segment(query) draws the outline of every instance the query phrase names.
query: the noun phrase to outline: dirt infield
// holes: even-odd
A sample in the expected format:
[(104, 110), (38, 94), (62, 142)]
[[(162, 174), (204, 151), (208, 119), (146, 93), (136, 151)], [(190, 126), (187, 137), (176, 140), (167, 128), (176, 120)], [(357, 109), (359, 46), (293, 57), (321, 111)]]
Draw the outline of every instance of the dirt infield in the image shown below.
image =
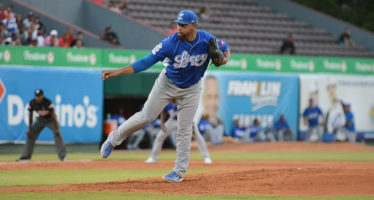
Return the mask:
[[(0, 188), (0, 192), (78, 192), (101, 191), (124, 192), (143, 192), (177, 194), (262, 194), (295, 195), (374, 195), (374, 162), (289, 162), (267, 161), (241, 161), (237, 162), (215, 161), (213, 165), (207, 165), (199, 161), (192, 161), (189, 169), (215, 169), (215, 172), (196, 174), (187, 174), (183, 182), (174, 184), (168, 183), (159, 178), (152, 178), (101, 183), (22, 187), (6, 187)], [(170, 161), (162, 161), (156, 164), (145, 164), (139, 161), (70, 161), (64, 163), (54, 162), (4, 163), (0, 164), (0, 170), (45, 169), (171, 169), (174, 163)], [(211, 151), (233, 151), (237, 152), (260, 151), (322, 151), (326, 150), (343, 151), (373, 151), (374, 157), (374, 148), (362, 145), (344, 144), (319, 144), (287, 143), (285, 144), (256, 144), (252, 145), (246, 144), (225, 145), (211, 148)]]

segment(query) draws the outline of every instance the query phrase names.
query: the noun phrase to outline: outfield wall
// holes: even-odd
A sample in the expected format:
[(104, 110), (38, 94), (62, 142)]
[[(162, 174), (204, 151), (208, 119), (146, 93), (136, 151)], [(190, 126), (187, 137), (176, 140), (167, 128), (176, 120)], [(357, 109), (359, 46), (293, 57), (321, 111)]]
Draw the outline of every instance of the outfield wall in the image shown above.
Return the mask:
[[(24, 141), (26, 134), (28, 113), (26, 109), (27, 104), (33, 97), (33, 91), (37, 88), (44, 88), (46, 96), (52, 100), (61, 124), (61, 129), (66, 142), (99, 142), (101, 138), (103, 118), (103, 103), (104, 95), (120, 96), (147, 95), (155, 78), (163, 67), (162, 63), (158, 63), (145, 73), (141, 73), (130, 77), (118, 77), (105, 82), (106, 88), (100, 77), (103, 69), (108, 68), (117, 68), (131, 63), (149, 53), (148, 51), (128, 51), (93, 49), (37, 48), (19, 47), (0, 47), (0, 94), (0, 141), (15, 142)], [(263, 127), (269, 127), (277, 120), (280, 114), (285, 114), (288, 121), (295, 133), (306, 131), (305, 125), (301, 124), (301, 114), (311, 93), (317, 91), (318, 96), (316, 100), (326, 115), (331, 103), (326, 89), (328, 84), (335, 84), (338, 88), (334, 95), (345, 103), (351, 103), (355, 118), (357, 131), (361, 133), (369, 133), (374, 132), (374, 101), (372, 95), (374, 88), (374, 59), (284, 56), (250, 55), (233, 54), (232, 58), (228, 64), (219, 68), (212, 66), (207, 70), (207, 75), (214, 75), (218, 81), (219, 95), (219, 103), (217, 115), (224, 121), (226, 132), (230, 132), (234, 118), (239, 118), (242, 124), (249, 125), (255, 116), (261, 119)], [(42, 134), (38, 141), (47, 142), (53, 142), (52, 134)], [(200, 107), (199, 114), (203, 112)]]
[[(0, 72), (0, 142), (20, 142), (26, 140), (26, 133), (28, 126), (29, 113), (27, 109), (29, 101), (34, 98), (34, 90), (41, 87), (44, 91), (45, 97), (49, 98), (53, 103), (54, 107), (60, 126), (63, 137), (66, 142), (93, 143), (98, 143), (101, 139), (103, 108), (103, 82), (100, 78), (101, 71), (76, 69), (72, 70), (49, 68), (35, 67), (1, 66)], [(38, 140), (40, 142), (52, 142), (54, 141), (52, 132), (45, 127)], [(37, 117), (36, 112), (33, 117)]]

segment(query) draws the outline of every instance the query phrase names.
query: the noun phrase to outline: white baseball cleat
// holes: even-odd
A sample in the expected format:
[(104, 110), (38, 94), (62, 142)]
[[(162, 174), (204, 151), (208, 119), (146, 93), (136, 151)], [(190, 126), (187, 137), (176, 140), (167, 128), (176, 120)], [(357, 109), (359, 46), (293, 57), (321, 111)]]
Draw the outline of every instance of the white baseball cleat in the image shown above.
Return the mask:
[(208, 157), (209, 158), (204, 158), (204, 163), (207, 164), (212, 164), (212, 160)]
[(152, 157), (150, 157), (144, 162), (148, 164), (153, 163), (157, 163), (157, 160)]

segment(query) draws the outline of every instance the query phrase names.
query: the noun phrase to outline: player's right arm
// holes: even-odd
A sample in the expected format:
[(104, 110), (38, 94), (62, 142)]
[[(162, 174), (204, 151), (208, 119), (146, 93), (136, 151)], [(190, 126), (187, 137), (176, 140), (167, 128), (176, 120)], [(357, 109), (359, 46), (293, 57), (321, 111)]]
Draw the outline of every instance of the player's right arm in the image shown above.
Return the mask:
[(141, 59), (136, 61), (130, 65), (124, 67), (120, 69), (104, 71), (102, 74), (102, 79), (105, 80), (109, 78), (114, 77), (121, 75), (124, 75), (137, 73), (143, 71), (147, 69), (159, 61), (163, 60), (171, 55), (171, 45), (169, 45), (170, 41), (169, 38), (167, 38), (157, 45), (154, 48), (150, 54), (145, 57)]
[(120, 75), (133, 74), (134, 72), (134, 70), (132, 66), (130, 65), (127, 66), (120, 69), (114, 70), (108, 70), (103, 72), (102, 75), (102, 79), (105, 80), (109, 78), (115, 77)]

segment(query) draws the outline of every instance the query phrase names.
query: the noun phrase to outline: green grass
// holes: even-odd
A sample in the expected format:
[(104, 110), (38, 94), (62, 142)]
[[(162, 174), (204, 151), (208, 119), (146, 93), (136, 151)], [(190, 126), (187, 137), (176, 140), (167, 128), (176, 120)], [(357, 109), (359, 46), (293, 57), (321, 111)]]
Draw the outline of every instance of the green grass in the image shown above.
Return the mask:
[[(361, 152), (246, 152), (224, 153), (211, 153), (212, 159), (217, 161), (221, 160), (236, 161), (361, 161), (374, 162), (374, 151), (363, 151)], [(150, 151), (114, 151), (108, 160), (134, 160), (143, 161), (150, 155)], [(101, 160), (99, 153), (68, 153), (68, 160)], [(46, 154), (34, 154), (32, 160), (36, 161), (57, 160), (57, 154)], [(159, 160), (174, 160), (176, 156), (175, 152), (171, 151), (165, 152), (165, 151), (160, 154)], [(17, 154), (5, 154), (0, 156), (0, 162), (9, 161), (14, 161), (21, 155)], [(191, 160), (202, 160), (202, 156), (197, 152), (191, 152)]]
[[(329, 197), (291, 196), (255, 195), (176, 195), (144, 193), (92, 192), (73, 193), (51, 192), (20, 192), (16, 193), (6, 192), (0, 192), (0, 199), (15, 200), (23, 199), (34, 200), (48, 199), (53, 200), (83, 200), (87, 199), (92, 200), (124, 200), (128, 199), (135, 200), (207, 200), (239, 200), (243, 199), (266, 200), (355, 200), (374, 200), (374, 196), (333, 196)], [(150, 169), (108, 170), (72, 170), (28, 170), (0, 171), (0, 187), (13, 186), (28, 186), (49, 185), (103, 182), (133, 179), (152, 177), (158, 177), (169, 172), (170, 169)], [(354, 161), (374, 162), (374, 151), (348, 152), (335, 152), (331, 151), (329, 152), (241, 152), (230, 153), (220, 152), (211, 154), (213, 161), (313, 161)], [(73, 145), (68, 147), (68, 160), (101, 160), (97, 146), (94, 145), (88, 146)], [(149, 155), (151, 151), (114, 151), (108, 160), (131, 160), (144, 161)], [(53, 145), (47, 146), (36, 146), (32, 161), (58, 160)], [(8, 150), (8, 146), (4, 146), (0, 145), (0, 162), (9, 161), (15, 161), (20, 155), (23, 146), (17, 146), (18, 149)], [(176, 155), (175, 151), (163, 151), (158, 160), (163, 160), (174, 161)], [(202, 160), (202, 156), (197, 152), (191, 152), (191, 160)], [(187, 173), (199, 173), (208, 172), (214, 170), (191, 169)]]
[(300, 196), (287, 196), (253, 195), (172, 195), (160, 194), (138, 193), (115, 193), (102, 192), (80, 193), (34, 193), (26, 192), (24, 193), (0, 193), (0, 195), (3, 199), (12, 200), (17, 200), (21, 199), (34, 200), (46, 199), (53, 200), (96, 200), (159, 200), (224, 200), (245, 200), (249, 199), (258, 200), (373, 200), (374, 198), (373, 196), (338, 196), (328, 197), (322, 196), (318, 197)]
[[(100, 182), (104, 182), (124, 180), (144, 178), (155, 177), (160, 177), (165, 174), (170, 172), (170, 169), (149, 169), (145, 170), (131, 169), (125, 170), (28, 170), (6, 171), (2, 171), (0, 174), (0, 187), (9, 186), (31, 186), (48, 185), (71, 184), (89, 183)], [(201, 169), (190, 169), (187, 174), (208, 172), (215, 170)]]

